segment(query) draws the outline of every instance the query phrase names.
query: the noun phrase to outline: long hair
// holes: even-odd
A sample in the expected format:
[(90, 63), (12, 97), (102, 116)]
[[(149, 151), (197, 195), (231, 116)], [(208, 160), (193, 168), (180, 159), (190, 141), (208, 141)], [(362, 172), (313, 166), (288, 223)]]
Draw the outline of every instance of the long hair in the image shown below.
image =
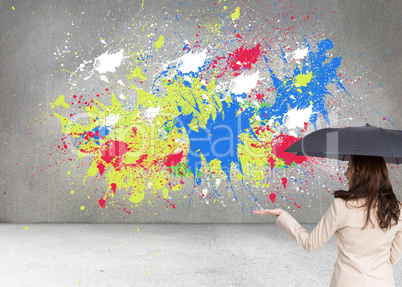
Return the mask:
[(348, 191), (340, 190), (334, 192), (334, 197), (343, 199), (346, 201), (357, 199), (366, 199), (364, 204), (359, 207), (365, 207), (367, 211), (366, 223), (362, 229), (366, 228), (369, 222), (371, 222), (370, 213), (371, 208), (377, 206), (377, 220), (381, 229), (385, 231), (398, 223), (401, 210), (401, 207), (393, 191), (389, 176), (388, 170), (385, 161), (383, 157), (352, 155), (350, 159), (351, 176)]

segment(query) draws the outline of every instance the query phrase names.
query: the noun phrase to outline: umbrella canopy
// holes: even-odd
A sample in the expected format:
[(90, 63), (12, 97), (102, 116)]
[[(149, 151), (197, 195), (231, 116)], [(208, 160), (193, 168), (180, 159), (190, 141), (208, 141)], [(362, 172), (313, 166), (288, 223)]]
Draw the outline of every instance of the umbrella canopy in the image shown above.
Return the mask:
[(383, 156), (386, 162), (398, 164), (402, 163), (402, 130), (397, 130), (385, 129), (371, 126), (366, 124), (367, 126), (339, 128), (328, 128), (315, 131), (305, 136), (284, 151), (297, 155), (330, 158), (341, 160), (349, 160), (350, 155)]

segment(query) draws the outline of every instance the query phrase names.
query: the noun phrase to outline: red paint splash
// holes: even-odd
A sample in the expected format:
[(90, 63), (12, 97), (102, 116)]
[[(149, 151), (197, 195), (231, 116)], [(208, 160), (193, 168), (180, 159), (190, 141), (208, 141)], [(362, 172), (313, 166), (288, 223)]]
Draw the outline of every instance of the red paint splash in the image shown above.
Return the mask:
[(112, 183), (111, 186), (111, 188), (113, 192), (113, 194), (116, 194), (116, 190), (117, 186), (116, 183)]
[(175, 154), (171, 154), (166, 156), (164, 160), (164, 165), (168, 167), (174, 166), (178, 166), (176, 165), (181, 162), (184, 156), (183, 153), (183, 151), (179, 152), (181, 153)]
[(145, 160), (148, 158), (148, 154), (143, 154), (143, 156), (142, 154), (136, 162), (136, 164), (141, 165), (144, 161)]
[(306, 132), (308, 126), (308, 122), (304, 122), (304, 128), (300, 131), (302, 132)]
[(242, 38), (238, 32), (237, 34), (233, 35), (240, 39), (242, 39)]
[(261, 55), (260, 44), (256, 45), (258, 46), (248, 49), (244, 49), (244, 45), (240, 47), (240, 48), (233, 52), (228, 54), (228, 63), (229, 65), (233, 71), (237, 71), (245, 68), (246, 69), (251, 69), (251, 65), (256, 63), (257, 62), (260, 55)]
[(90, 139), (89, 140), (90, 136), (92, 139), (95, 135), (95, 133), (91, 131), (85, 134), (85, 138), (88, 142)]
[(102, 176), (105, 170), (105, 165), (101, 162), (99, 162), (97, 166), (99, 170), (100, 175)]
[(283, 178), (281, 179), (283, 187), (286, 189), (287, 182), (288, 182), (287, 178)]
[(255, 97), (261, 104), (263, 102), (264, 98), (264, 94), (258, 93), (255, 95)]
[(308, 157), (304, 156), (297, 156), (291, 153), (285, 152), (285, 150), (298, 140), (301, 139), (289, 135), (285, 135), (283, 134), (273, 139), (272, 144), (271, 142), (272, 148), (272, 153), (277, 157), (282, 159), (285, 161), (286, 165), (291, 165), (294, 161), (294, 163), (299, 164), (304, 162), (308, 160)]
[(272, 171), (275, 165), (275, 159), (271, 156), (272, 157), (268, 157), (268, 162), (270, 166), (270, 168)]
[(276, 200), (276, 194), (272, 193), (269, 195), (270, 200), (273, 202), (277, 201)]
[(102, 152), (101, 159), (104, 161), (108, 164), (112, 164), (116, 170), (119, 170), (125, 165), (123, 161), (123, 155), (129, 151), (128, 145), (124, 142), (123, 141), (109, 140), (109, 141), (102, 145), (101, 148), (101, 154)]
[(102, 199), (99, 200), (99, 204), (101, 208), (104, 208), (105, 206), (106, 201), (102, 198)]

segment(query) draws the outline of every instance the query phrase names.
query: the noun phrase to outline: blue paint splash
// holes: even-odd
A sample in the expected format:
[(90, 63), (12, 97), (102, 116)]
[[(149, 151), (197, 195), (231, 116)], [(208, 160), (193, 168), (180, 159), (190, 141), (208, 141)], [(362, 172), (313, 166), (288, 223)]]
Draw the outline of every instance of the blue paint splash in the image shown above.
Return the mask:
[[(268, 58), (264, 55), (265, 60), (276, 90), (277, 94), (275, 102), (271, 107), (265, 107), (259, 110), (260, 118), (268, 120), (272, 118), (280, 124), (283, 124), (285, 115), (289, 110), (294, 108), (305, 109), (312, 105), (312, 114), (309, 120), (313, 123), (315, 130), (318, 114), (322, 114), (328, 125), (330, 124), (328, 114), (326, 107), (325, 97), (330, 94), (326, 87), (328, 83), (335, 83), (339, 89), (346, 91), (339, 78), (337, 71), (341, 63), (342, 56), (333, 58), (326, 63), (327, 59), (326, 52), (333, 48), (333, 43), (328, 39), (323, 39), (318, 45), (318, 52), (314, 53), (308, 43), (306, 42), (308, 50), (308, 60), (304, 62), (303, 67), (297, 67), (293, 72), (292, 77), (287, 77), (282, 81), (276, 75), (268, 65)], [(306, 75), (312, 72), (312, 77), (309, 83), (305, 86), (296, 87), (291, 79), (299, 75)]]
[[(254, 114), (254, 108), (250, 107), (245, 109), (240, 113), (240, 106), (236, 99), (237, 95), (233, 94), (231, 96), (232, 102), (227, 104), (226, 100), (222, 102), (222, 108), (214, 120), (211, 117), (207, 122), (205, 129), (199, 126), (197, 131), (192, 130), (189, 126), (193, 118), (193, 114), (185, 115), (182, 114), (176, 118), (176, 127), (186, 129), (190, 144), (190, 149), (187, 158), (187, 163), (193, 174), (197, 184), (200, 184), (201, 178), (198, 176), (202, 163), (201, 153), (205, 158), (207, 163), (211, 162), (212, 160), (217, 159), (221, 162), (222, 171), (227, 175), (228, 181), (230, 178), (231, 164), (234, 163), (242, 174), (242, 167), (238, 155), (237, 148), (241, 141), (239, 138), (240, 134), (248, 131), (256, 138), (257, 138), (250, 126), (250, 119)], [(180, 106), (179, 111), (181, 112)]]

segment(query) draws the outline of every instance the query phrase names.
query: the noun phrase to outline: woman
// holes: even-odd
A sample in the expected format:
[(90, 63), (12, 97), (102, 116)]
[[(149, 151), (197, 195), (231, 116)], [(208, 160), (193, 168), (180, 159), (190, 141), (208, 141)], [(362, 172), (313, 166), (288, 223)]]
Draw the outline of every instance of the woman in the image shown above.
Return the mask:
[(338, 257), (336, 261), (330, 286), (394, 286), (392, 266), (400, 259), (402, 251), (402, 218), (401, 214), (402, 202), (398, 201), (393, 191), (385, 161), (382, 157), (362, 156), (350, 156), (348, 167), (345, 175), (349, 183), (349, 191), (339, 190), (334, 193), (335, 198), (315, 228), (310, 235), (289, 213), (281, 209), (252, 211), (256, 214), (278, 215), (276, 223), (281, 227), (307, 251), (311, 252), (321, 247), (335, 233), (338, 244)]

